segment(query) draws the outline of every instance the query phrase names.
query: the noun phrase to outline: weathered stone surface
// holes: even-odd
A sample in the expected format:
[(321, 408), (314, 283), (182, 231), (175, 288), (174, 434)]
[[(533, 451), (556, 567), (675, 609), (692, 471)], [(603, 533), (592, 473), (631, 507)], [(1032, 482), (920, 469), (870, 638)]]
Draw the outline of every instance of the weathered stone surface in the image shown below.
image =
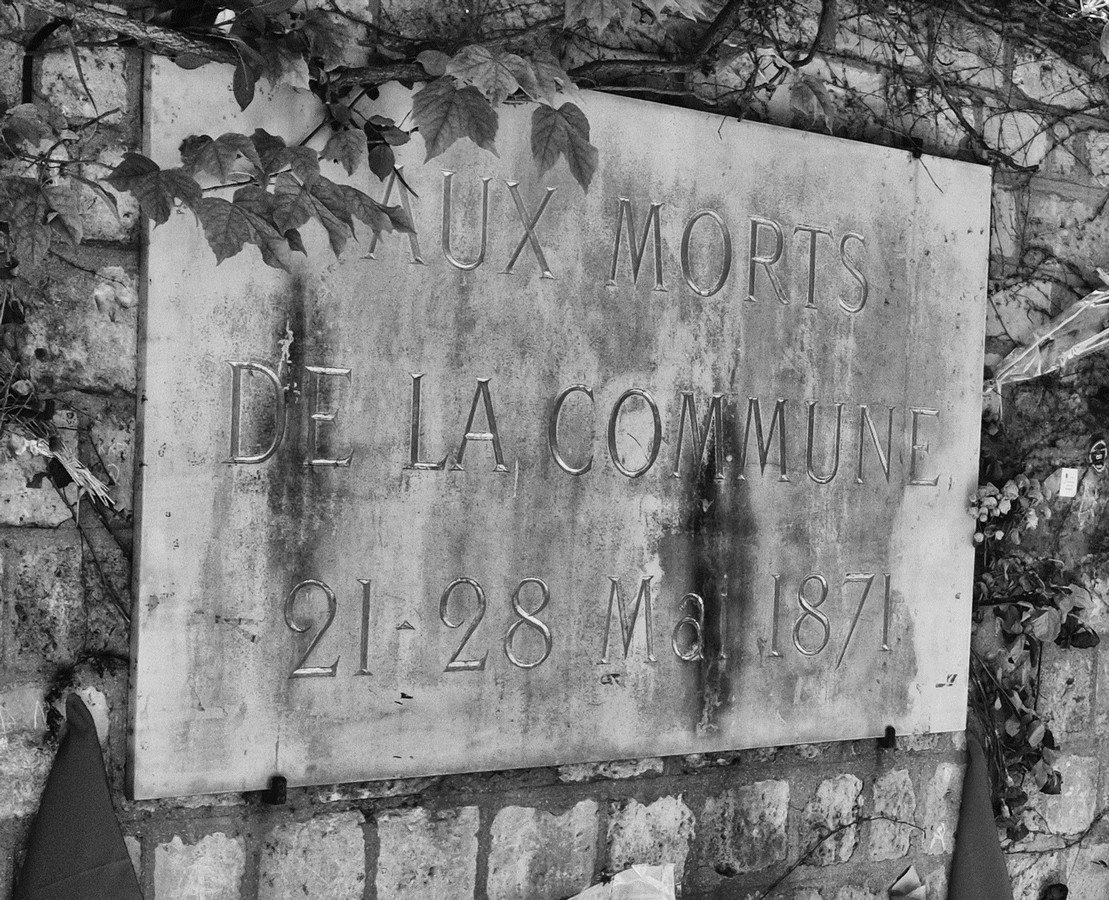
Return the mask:
[(1047, 123), (1042, 116), (1026, 112), (1005, 110), (996, 112), (986, 117), (982, 130), (987, 141), (1013, 158), (1017, 165), (1026, 166), (1037, 166), (1043, 161), (1050, 148)]
[(5, 786), (0, 792), (0, 820), (33, 814), (37, 808), (39, 797), (53, 758), (53, 750), (43, 747), (36, 735), (25, 733), (14, 733), (0, 736), (0, 784)]
[(1099, 764), (1096, 758), (1071, 755), (1060, 756), (1056, 766), (1062, 777), (1062, 789), (1059, 795), (1033, 794), (1029, 805), (1041, 813), (1048, 831), (1062, 835), (1076, 834), (1085, 830), (1092, 821), (1097, 809), (1097, 792)]
[(91, 119), (111, 109), (124, 110), (129, 107), (129, 90), (126, 80), (125, 51), (119, 48), (99, 46), (95, 48), (79, 48), (78, 53), (80, 61), (80, 75), (69, 48), (44, 54), (41, 62), (40, 79), (41, 89), (47, 100), (57, 105), (70, 120)]
[(1084, 843), (1076, 845), (1065, 852), (1064, 857), (1069, 896), (1080, 900), (1109, 897), (1109, 843), (1088, 844)]
[(873, 787), (873, 813), (874, 817), (887, 816), (888, 820), (876, 819), (870, 823), (870, 840), (869, 857), (876, 861), (902, 858), (908, 853), (912, 836), (916, 830), (913, 826), (916, 808), (916, 796), (908, 770), (901, 769), (887, 773), (875, 780)]
[[(1040, 900), (1044, 888), (1052, 883), (1065, 881), (1063, 855), (1057, 852), (1045, 854), (1010, 854), (1005, 857), (1006, 865), (1012, 882), (1013, 900)], [(1086, 900), (1075, 894), (1076, 900)]]
[(924, 881), (928, 897), (943, 898), (947, 897), (948, 875), (948, 870), (946, 865), (941, 865), (926, 874)]
[(33, 453), (22, 438), (12, 434), (5, 440), (6, 452), (0, 451), (0, 525), (54, 527), (72, 518), (66, 501), (72, 504), (76, 496), (76, 489), (70, 485), (61, 496), (45, 476), (49, 460), (39, 454)]
[(395, 900), (455, 900), (473, 895), (476, 877), (477, 835), (479, 816), (478, 807), (465, 807), (457, 810), (432, 811), (419, 809), (380, 813), (376, 819), (380, 845), (376, 883), (377, 897)]
[(645, 758), (643, 759), (619, 760), (596, 763), (570, 764), (558, 767), (558, 776), (560, 781), (572, 783), (581, 782), (602, 778), (611, 780), (632, 778), (647, 775), (661, 775), (664, 767), (663, 760), (659, 758)]
[(106, 394), (114, 393), (133, 394), (135, 390), (137, 307), (126, 309), (114, 304), (99, 311), (94, 294), (104, 280), (95, 274), (105, 266), (119, 266), (133, 273), (138, 263), (131, 254), (81, 247), (67, 253), (80, 268), (52, 259), (45, 266), (47, 278), (43, 285), (44, 295), (30, 302), (26, 325), (20, 326), (20, 360), (40, 387), (56, 390), (75, 388)]
[(1039, 709), (1043, 711), (1046, 722), (1056, 735), (1061, 735), (1083, 730), (1090, 726), (1095, 654), (1091, 651), (1061, 649), (1051, 643), (1044, 647), (1039, 686)]
[(231, 836), (218, 832), (203, 837), (194, 844), (186, 844), (176, 835), (167, 843), (155, 846), (154, 871), (155, 900), (237, 900), (241, 895), (241, 883), (245, 868), (245, 846), (243, 838)]
[(84, 239), (124, 243), (134, 242), (139, 220), (139, 208), (137, 200), (131, 193), (118, 193), (110, 185), (103, 181), (122, 160), (125, 153), (131, 148), (119, 142), (100, 148), (96, 160), (84, 164), (80, 171), (84, 177), (98, 182), (107, 194), (116, 199), (115, 212), (94, 191), (79, 183), (74, 185), (81, 205), (85, 230)]
[(858, 826), (850, 824), (861, 815), (862, 781), (853, 774), (843, 774), (822, 782), (804, 810), (802, 833), (802, 844), (807, 847), (817, 841), (827, 837), (809, 858), (809, 863), (823, 866), (850, 860), (858, 844)]
[(945, 762), (938, 765), (927, 786), (924, 804), (924, 829), (923, 849), (925, 853), (931, 855), (950, 852), (953, 847), (964, 772), (963, 766)]
[(864, 887), (852, 886), (846, 886), (838, 889), (833, 896), (834, 900), (878, 900), (885, 897), (885, 894), (872, 891)]
[(786, 780), (758, 782), (706, 800), (698, 825), (708, 864), (718, 873), (729, 876), (761, 870), (785, 859), (788, 853), (788, 822), (790, 787)]
[(127, 834), (124, 838), (125, 845), (133, 867), (137, 877), (141, 878), (141, 868), (142, 850), (141, 841), (137, 837)]
[(46, 731), (46, 711), (43, 698), (49, 689), (49, 684), (38, 682), (16, 684), (0, 689), (0, 735), (5, 736), (20, 734), (30, 737), (41, 737)]
[(269, 835), (263, 847), (260, 866), (258, 900), (301, 900), (307, 896), (321, 900), (345, 900), (363, 896), (366, 877), (363, 827), (364, 817), (356, 811), (315, 817), (305, 822), (293, 822), (280, 825)]
[(81, 549), (76, 529), (60, 529), (50, 532), (33, 530), (25, 531), (7, 530), (0, 535), (0, 562), (3, 566), (2, 581), (5, 629), (5, 656), (10, 665), (29, 671), (51, 663), (66, 663), (76, 658), (83, 644), (86, 620), (80, 578)]
[(488, 867), (488, 894), (500, 900), (561, 900), (578, 892), (591, 881), (595, 867), (598, 807), (595, 801), (586, 799), (561, 815), (525, 807), (507, 807), (498, 812), (493, 822)]
[(1073, 109), (1088, 107), (1097, 95), (1102, 93), (1098, 84), (1078, 68), (1053, 55), (1045, 54), (1041, 50), (1031, 51), (1025, 48), (1017, 48), (1014, 53), (1012, 72), (1012, 84), (1029, 98), (1045, 104)]
[(311, 792), (316, 803), (333, 803), (343, 801), (353, 801), (418, 794), (441, 781), (436, 777), (396, 779), (358, 784), (322, 785)]
[(696, 829), (694, 814), (679, 795), (663, 797), (648, 805), (632, 800), (614, 805), (610, 813), (608, 832), (608, 870), (620, 871), (635, 863), (652, 864), (674, 864), (678, 880), (682, 878), (686, 860)]

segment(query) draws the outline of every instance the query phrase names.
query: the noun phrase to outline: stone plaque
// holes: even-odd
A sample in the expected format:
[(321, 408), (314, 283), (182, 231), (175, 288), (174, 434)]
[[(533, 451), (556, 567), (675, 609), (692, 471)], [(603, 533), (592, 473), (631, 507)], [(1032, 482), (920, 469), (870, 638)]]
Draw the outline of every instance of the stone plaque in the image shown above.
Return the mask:
[[(304, 229), (308, 259), (292, 277), (264, 266), (254, 249), (217, 266), (192, 213), (178, 212), (149, 235), (143, 358), (132, 785), (137, 798), (262, 788), (277, 773), (294, 786), (878, 736), (963, 728), (973, 565), (966, 497), (976, 484), (990, 182), (987, 168), (610, 96), (582, 95), (601, 163), (586, 193), (561, 162), (540, 176), (530, 153), (530, 107), (501, 109), (495, 154), (462, 142), (428, 163), (419, 135), (397, 152), (402, 174), (381, 185), (363, 170), (354, 181), (374, 196), (411, 209), (416, 235), (361, 233), (338, 260), (320, 230)], [(230, 131), (306, 135), (319, 120), (310, 96), (264, 96), (240, 115), (221, 75), (153, 66), (149, 92), (149, 153), (169, 168), (185, 136)], [(400, 120), (408, 96), (398, 89), (376, 107)]]

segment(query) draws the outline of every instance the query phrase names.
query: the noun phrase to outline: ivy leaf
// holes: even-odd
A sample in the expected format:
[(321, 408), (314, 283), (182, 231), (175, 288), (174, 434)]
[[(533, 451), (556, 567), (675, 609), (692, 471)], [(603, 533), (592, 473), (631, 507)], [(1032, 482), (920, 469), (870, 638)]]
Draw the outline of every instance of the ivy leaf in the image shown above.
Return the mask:
[(33, 144), (50, 136), (51, 130), (41, 111), (33, 104), (29, 103), (23, 103), (10, 108), (6, 111), (0, 124), (5, 141), (9, 143), (20, 140)]
[(48, 184), (43, 186), (42, 191), (51, 211), (56, 214), (57, 220), (61, 222), (74, 245), (81, 242), (83, 235), (83, 224), (79, 199), (71, 186), (67, 184)]
[(308, 41), (311, 55), (321, 60), (325, 70), (330, 70), (344, 62), (345, 47), (348, 32), (339, 19), (333, 17), (321, 9), (310, 9), (304, 17), (302, 31)]
[(353, 174), (367, 158), (366, 139), (363, 130), (350, 127), (344, 127), (332, 132), (321, 154), (323, 158), (335, 160), (343, 166), (349, 176)]
[(340, 187), (352, 215), (371, 227), (375, 234), (382, 231), (389, 232), (395, 230), (406, 233), (414, 232), (414, 226), (409, 216), (402, 206), (385, 206), (363, 192), (350, 186), (344, 185)]
[(536, 77), (537, 99), (552, 106), (557, 106), (559, 102), (558, 92), (576, 96), (577, 91), (570, 77), (554, 57), (549, 54), (538, 54), (531, 59), (532, 68)]
[(378, 144), (370, 148), (368, 158), (370, 168), (374, 175), (383, 180), (391, 174), (395, 165), (395, 155), (392, 147), (386, 144)]
[(598, 33), (603, 32), (616, 16), (622, 19), (632, 13), (632, 0), (565, 0), (564, 27), (569, 29), (584, 21), (590, 29)]
[(347, 200), (341, 187), (325, 177), (321, 176), (307, 187), (308, 192), (314, 207), (315, 216), (323, 225), (328, 234), (330, 246), (334, 254), (338, 256), (344, 248), (349, 237), (353, 236), (353, 222)]
[(253, 100), (255, 92), (255, 86), (259, 76), (257, 72), (240, 56), (235, 68), (232, 81), (233, 94), (241, 110), (245, 110)]
[(282, 138), (271, 134), (262, 129), (256, 129), (251, 137), (251, 141), (257, 151), (263, 172), (268, 175), (276, 173), (285, 168), (291, 168), (293, 173), (305, 184), (312, 183), (319, 175), (319, 162), (317, 152), (309, 147), (299, 146), (288, 147)]
[(537, 106), (533, 113), (531, 143), (533, 154), (538, 163), (541, 175), (553, 166), (560, 156), (565, 156), (571, 173), (577, 182), (587, 191), (597, 166), (599, 152), (589, 141), (590, 130), (588, 120), (579, 107), (572, 103), (564, 103), (558, 110), (543, 105)]
[[(257, 216), (264, 221), (271, 223), (275, 204), (274, 195), (255, 185), (247, 185), (237, 190), (233, 197), (233, 204)], [(258, 245), (263, 260), (267, 265), (292, 272), (292, 262), (289, 243), (285, 235), (279, 237), (268, 240), (261, 240)]]
[(822, 122), (824, 130), (831, 134), (835, 107), (822, 80), (803, 74), (792, 80), (789, 90), (791, 110), (813, 127)]
[(477, 145), (496, 154), (494, 142), (498, 124), (497, 115), (484, 95), (473, 86), (457, 87), (453, 79), (445, 77), (428, 84), (413, 97), (413, 117), (419, 130), (425, 139), (426, 151), (425, 162), (442, 153), (459, 138), (468, 137)]
[(284, 239), (282, 234), (262, 218), (244, 207), (221, 198), (209, 197), (200, 200), (194, 208), (209, 244), (216, 256), (218, 264), (241, 251), (244, 245), (248, 243), (259, 245), (267, 241)]
[(287, 172), (277, 176), (273, 192), (274, 204), (272, 213), (274, 224), (279, 231), (284, 232), (298, 228), (307, 223), (316, 212), (307, 189)]
[(47, 253), (53, 232), (45, 219), (47, 203), (37, 181), (31, 178), (9, 177), (0, 181), (0, 196), (5, 202), (9, 232), (15, 238), (17, 259), (29, 267), (36, 267), (41, 264)]
[(668, 7), (678, 14), (689, 19), (695, 20), (707, 16), (701, 0), (639, 0), (642, 6), (651, 11), (656, 18), (661, 18), (663, 9)]
[(284, 234), (286, 240), (291, 250), (304, 254), (308, 253), (298, 230), (294, 229), (288, 229)]
[(447, 64), (450, 62), (450, 58), (447, 54), (437, 50), (425, 50), (417, 55), (416, 60), (430, 76), (436, 78), (440, 77), (446, 73)]
[(538, 92), (535, 76), (525, 61), (519, 56), (494, 50), (481, 45), (469, 45), (458, 52), (446, 65), (446, 74), (454, 77), (459, 83), (473, 85), (496, 106), (522, 87), (520, 77), (524, 79), (532, 89), (530, 93), (533, 98)]
[(235, 133), (225, 133), (214, 140), (206, 135), (194, 135), (186, 138), (182, 143), (179, 151), (184, 164), (183, 168), (191, 174), (206, 173), (212, 175), (221, 181), (227, 181), (232, 175), (244, 172), (244, 161), (258, 170), (262, 170), (262, 162), (250, 138), (244, 135)]
[(132, 193), (139, 202), (141, 212), (159, 225), (168, 220), (176, 200), (180, 200), (187, 206), (195, 210), (202, 197), (200, 186), (184, 169), (161, 170), (159, 166), (147, 157), (128, 151), (119, 165), (105, 180), (118, 190)]
[(1109, 60), (1109, 21), (1107, 21), (1101, 33), (1099, 44), (1100, 50), (1103, 56), (1107, 60)]

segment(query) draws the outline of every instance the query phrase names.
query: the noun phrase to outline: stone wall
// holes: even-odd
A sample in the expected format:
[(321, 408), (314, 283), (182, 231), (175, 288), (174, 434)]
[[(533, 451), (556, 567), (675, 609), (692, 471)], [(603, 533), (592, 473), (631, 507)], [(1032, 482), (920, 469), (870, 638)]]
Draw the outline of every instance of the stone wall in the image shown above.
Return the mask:
[[(153, 802), (127, 802), (121, 790), (126, 741), (128, 628), (116, 605), (129, 606), (129, 517), (134, 429), (139, 243), (136, 211), (124, 200), (116, 219), (90, 197), (87, 239), (76, 253), (52, 259), (38, 281), (26, 325), (4, 326), (3, 343), (60, 402), (59, 423), (87, 461), (113, 476), (124, 515), (105, 524), (82, 506), (79, 530), (70, 512), (72, 489), (60, 495), (41, 476), (46, 464), (9, 441), (0, 457), (0, 895), (6, 897), (54, 750), (63, 692), (80, 688), (98, 717), (119, 815), (147, 900), (313, 898), (558, 900), (633, 862), (677, 864), (686, 898), (755, 898), (788, 873), (771, 895), (799, 900), (860, 900), (880, 896), (910, 862), (927, 881), (931, 900), (944, 897), (963, 768), (963, 736), (900, 737), (892, 750), (868, 741), (293, 790), (283, 806), (266, 805), (260, 795), (226, 795)], [(1030, 171), (996, 173), (988, 351), (994, 360), (1096, 284), (1097, 266), (1109, 266), (1109, 124), (1101, 116), (1102, 91), (1070, 63), (946, 17), (928, 37), (948, 41), (941, 64), (964, 114)], [(1049, 647), (1039, 701), (1062, 744), (1063, 792), (1036, 798), (1037, 830), (1008, 856), (1018, 899), (1034, 898), (1052, 881), (1067, 881), (1078, 900), (1109, 894), (1109, 832), (1097, 824), (1109, 801), (1109, 748), (1103, 740), (1109, 710), (1109, 648), (1061, 652)], [(950, 115), (937, 114), (920, 98), (897, 96), (890, 72), (921, 70), (921, 60), (844, 2), (839, 34), (810, 70), (830, 85), (830, 125), (839, 133), (902, 143), (949, 156), (962, 151), (963, 135)], [(79, 117), (120, 109), (80, 145), (88, 175), (100, 175), (140, 140), (140, 59), (125, 50), (81, 50), (82, 85), (69, 49), (46, 52), (36, 61), (34, 90)], [(1072, 373), (1009, 392), (1005, 414), (1033, 474), (1047, 480), (1062, 465), (1081, 466), (1090, 438), (1106, 426), (1109, 366), (1095, 358)], [(1081, 568), (1094, 594), (1093, 625), (1105, 630), (1109, 561), (1099, 477), (1086, 469), (1077, 499), (1050, 499), (1056, 515), (1045, 528), (1045, 552), (1059, 552)], [(21, 95), (21, 50), (5, 42), (0, 60), (0, 88), (12, 99)], [(799, 125), (787, 96), (773, 96), (765, 116), (782, 124)], [(8, 11), (8, 31), (31, 27)]]

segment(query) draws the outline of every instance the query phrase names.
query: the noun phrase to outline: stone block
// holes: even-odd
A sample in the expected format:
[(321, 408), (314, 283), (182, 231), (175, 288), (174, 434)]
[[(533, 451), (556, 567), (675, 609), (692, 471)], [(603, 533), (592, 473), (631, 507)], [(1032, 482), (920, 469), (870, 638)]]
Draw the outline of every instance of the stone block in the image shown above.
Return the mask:
[(1081, 731), (1090, 728), (1095, 654), (1088, 650), (1061, 649), (1050, 643), (1044, 649), (1040, 676), (1038, 708), (1043, 711), (1046, 722), (1057, 736)]
[(135, 836), (128, 835), (124, 837), (125, 845), (133, 867), (137, 877), (141, 880), (141, 866), (142, 852), (141, 841)]
[(628, 760), (619, 760), (596, 763), (570, 764), (558, 767), (558, 777), (561, 782), (578, 783), (598, 779), (608, 779), (615, 780), (639, 777), (646, 775), (662, 775), (664, 766), (663, 761), (660, 757)]
[(1023, 111), (996, 110), (986, 116), (981, 131), (988, 145), (1008, 155), (1020, 166), (1038, 166), (1045, 158), (1051, 147), (1049, 127), (1041, 116)]
[(991, 292), (986, 319), (986, 337), (999, 337), (1018, 345), (1029, 343), (1034, 331), (1060, 312), (1063, 307), (1073, 302), (1073, 296), (1058, 282), (1045, 279), (1036, 279), (1022, 282)]
[(597, 802), (585, 799), (560, 816), (529, 807), (507, 807), (498, 812), (492, 825), (492, 841), (489, 855), (487, 889), (489, 896), (502, 900), (557, 900), (574, 894), (591, 882), (596, 861)]
[(786, 859), (788, 852), (788, 822), (790, 787), (787, 781), (762, 781), (708, 799), (698, 821), (708, 863), (716, 872), (728, 877), (761, 870)]
[(1077, 900), (1084, 898), (1100, 898), (1109, 897), (1109, 844), (1103, 843), (1088, 845), (1081, 843), (1069, 849), (1064, 855), (1069, 895)]
[[(96, 160), (85, 163), (81, 168), (81, 174), (90, 180), (98, 182), (107, 195), (116, 200), (114, 209), (90, 188), (79, 183), (73, 185), (80, 199), (85, 240), (94, 240), (123, 243), (133, 243), (136, 239), (140, 216), (138, 203), (133, 194), (117, 192), (103, 181), (123, 159), (124, 153), (133, 148), (122, 143), (114, 142), (98, 150)], [(166, 167), (172, 167), (167, 161)]]
[(636, 863), (655, 865), (673, 863), (679, 882), (685, 869), (685, 864), (696, 829), (696, 821), (693, 813), (680, 795), (663, 797), (646, 806), (635, 800), (614, 804), (610, 814), (608, 832), (608, 855), (607, 868), (613, 871), (620, 871)]
[(880, 900), (884, 895), (872, 891), (864, 887), (854, 886), (846, 886), (838, 889), (833, 896), (833, 900)]
[(350, 784), (324, 785), (312, 789), (311, 795), (314, 803), (325, 803), (346, 802), (418, 794), (439, 783), (439, 777), (423, 777), (419, 778), (409, 778)]
[(35, 451), (34, 442), (29, 442), (17, 435), (6, 435), (5, 446), (0, 452), (0, 525), (55, 527), (71, 519), (71, 514), (67, 502), (71, 504), (76, 500), (76, 488), (70, 485), (61, 496), (45, 476), (50, 460)]
[(376, 879), (377, 897), (393, 900), (457, 900), (473, 896), (475, 890), (478, 841), (479, 811), (477, 807), (465, 807), (457, 810), (429, 811), (423, 808), (383, 812), (376, 819), (380, 846)]
[(36, 736), (25, 733), (0, 734), (0, 782), (4, 787), (0, 792), (0, 820), (32, 815), (36, 811), (40, 795), (53, 758), (53, 749), (44, 746)]
[(943, 898), (947, 897), (948, 893), (948, 870), (946, 865), (941, 865), (926, 874), (923, 879), (928, 897)]
[(115, 302), (98, 307), (96, 295), (107, 279), (97, 274), (107, 267), (120, 267), (133, 278), (138, 263), (133, 255), (82, 246), (66, 253), (75, 266), (52, 257), (46, 264), (40, 295), (29, 302), (27, 321), (18, 331), (20, 361), (36, 383), (46, 390), (78, 389), (98, 394), (135, 393), (137, 307), (124, 308)]
[(10, 686), (0, 690), (0, 735), (6, 736), (19, 734), (40, 740), (46, 731), (46, 711), (43, 699), (49, 688), (47, 683), (28, 683)]
[(1062, 789), (1059, 795), (1033, 794), (1030, 800), (1030, 806), (1041, 814), (1047, 831), (1060, 835), (1071, 835), (1079, 833), (1089, 827), (1096, 813), (1099, 764), (1096, 758), (1071, 755), (1060, 756), (1056, 766), (1062, 777)]
[(270, 834), (263, 847), (260, 865), (258, 900), (300, 900), (306, 896), (317, 900), (343, 900), (362, 897), (366, 881), (364, 836), (362, 828), (365, 820), (357, 811), (315, 817), (305, 822), (290, 822), (279, 825)]
[(78, 533), (71, 528), (52, 532), (7, 530), (0, 538), (0, 557), (5, 629), (5, 659), (19, 670), (32, 671), (44, 665), (68, 664), (81, 652), (86, 632), (86, 619), (80, 572), (81, 550)]
[(1098, 179), (1104, 179), (1109, 177), (1109, 132), (1101, 131), (1091, 131), (1086, 134), (1086, 161), (1091, 174)]
[(1011, 83), (1028, 98), (1046, 104), (1076, 110), (1090, 106), (1091, 102), (1105, 103), (1104, 91), (1086, 73), (1062, 59), (1040, 48), (1017, 47), (1014, 51)]
[(241, 884), (245, 868), (245, 845), (242, 837), (234, 837), (218, 832), (204, 836), (194, 844), (186, 844), (176, 835), (167, 843), (155, 846), (154, 873), (154, 900), (234, 900), (241, 897)]
[[(1040, 900), (1044, 888), (1055, 882), (1066, 881), (1062, 854), (1057, 852), (1044, 854), (1010, 854), (1005, 857), (1006, 864), (1012, 884), (1013, 900)], [(1086, 900), (1074, 894), (1077, 900)]]
[(926, 788), (924, 806), (924, 852), (929, 855), (948, 853), (953, 849), (960, 802), (964, 771), (962, 766), (946, 762), (938, 765)]
[(71, 121), (89, 120), (112, 110), (126, 111), (131, 103), (127, 80), (126, 52), (121, 48), (102, 47), (78, 49), (79, 69), (69, 48), (49, 52), (42, 56), (40, 67), (40, 90), (45, 99), (57, 106)]
[(807, 848), (821, 841), (809, 858), (811, 864), (825, 866), (850, 860), (858, 844), (858, 826), (851, 823), (859, 818), (861, 810), (862, 781), (853, 774), (843, 774), (823, 781), (805, 808), (802, 829), (802, 847)]
[(907, 855), (915, 828), (916, 796), (908, 770), (901, 769), (887, 773), (876, 780), (873, 786), (873, 813), (874, 817), (885, 816), (889, 819), (876, 819), (871, 822), (869, 855), (872, 860), (878, 861), (902, 858)]

